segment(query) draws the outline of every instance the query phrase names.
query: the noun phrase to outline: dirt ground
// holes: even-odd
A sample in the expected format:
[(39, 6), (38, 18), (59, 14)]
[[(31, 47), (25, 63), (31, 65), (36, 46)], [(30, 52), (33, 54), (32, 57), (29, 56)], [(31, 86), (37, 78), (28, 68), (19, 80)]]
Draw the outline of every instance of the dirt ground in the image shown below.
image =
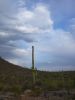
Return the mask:
[(39, 96), (35, 97), (31, 96), (27, 96), (23, 94), (23, 96), (22, 94), (20, 100), (75, 100), (75, 90), (65, 91), (67, 90), (60, 90), (58, 91), (49, 91), (44, 93)]
[(23, 94), (19, 96), (13, 97), (15, 96), (9, 95), (0, 95), (0, 100), (75, 100), (75, 90), (65, 91), (67, 90), (60, 90), (58, 91), (47, 91), (43, 93), (39, 96), (29, 96), (25, 94)]

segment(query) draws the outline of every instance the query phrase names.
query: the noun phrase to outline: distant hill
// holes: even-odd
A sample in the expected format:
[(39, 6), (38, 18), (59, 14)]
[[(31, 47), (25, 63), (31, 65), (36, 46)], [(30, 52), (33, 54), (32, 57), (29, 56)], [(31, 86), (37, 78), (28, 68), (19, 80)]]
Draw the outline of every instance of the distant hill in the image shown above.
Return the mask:
[(10, 69), (13, 68), (24, 69), (26, 69), (20, 66), (16, 65), (15, 65), (7, 61), (0, 57), (0, 68), (4, 67), (5, 68), (11, 67), (10, 68)]
[[(0, 91), (8, 91), (17, 92), (15, 93), (19, 92), (23, 92), (25, 89), (32, 88), (32, 71), (29, 69), (25, 68), (12, 64), (7, 61), (6, 61), (0, 57)], [(44, 89), (50, 90), (57, 89), (62, 89), (64, 87), (67, 89), (75, 88), (75, 71), (61, 72), (49, 72), (41, 71), (37, 71), (37, 79), (40, 84), (41, 84), (40, 86)]]
[[(28, 85), (28, 83), (26, 83), (32, 81), (32, 75), (30, 69), (24, 68), (17, 65), (12, 64), (5, 60), (0, 57), (0, 90), (4, 89), (4, 91), (11, 90), (13, 89), (11, 88), (18, 88), (18, 86), (21, 90), (22, 88), (25, 84)], [(25, 87), (27, 87), (26, 85)]]

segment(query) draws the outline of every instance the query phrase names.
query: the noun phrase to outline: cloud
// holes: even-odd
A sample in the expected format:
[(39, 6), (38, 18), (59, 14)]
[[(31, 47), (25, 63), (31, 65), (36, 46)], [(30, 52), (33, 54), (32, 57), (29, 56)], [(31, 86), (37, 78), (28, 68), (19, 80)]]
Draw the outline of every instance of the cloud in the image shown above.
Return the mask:
[[(59, 22), (59, 20), (63, 21), (63, 17), (68, 16), (68, 15), (72, 13), (72, 11), (68, 12), (68, 8), (71, 9), (73, 7), (69, 8), (69, 5), (67, 5), (66, 10), (63, 7), (63, 6), (65, 2), (62, 1), (62, 5), (61, 5), (61, 2), (58, 3), (53, 0), (51, 1), (50, 8), (46, 5), (43, 3), (36, 3), (35, 6), (32, 6), (32, 9), (28, 9), (26, 2), (27, 1), (22, 0), (18, 0), (14, 2), (13, 0), (8, 0), (7, 2), (3, 0), (3, 1), (1, 0), (0, 3), (4, 6), (0, 6), (0, 49), (0, 55), (2, 56), (11, 62), (22, 65), (31, 66), (31, 46), (34, 45), (35, 47), (35, 53), (36, 57), (35, 58), (36, 66), (41, 66), (43, 67), (47, 65), (49, 69), (50, 66), (63, 65), (61, 66), (75, 65), (74, 61), (75, 57), (75, 39), (72, 34), (71, 31), (74, 35), (74, 30), (75, 22), (74, 24), (74, 19), (75, 18), (71, 19), (70, 26), (72, 29), (72, 31), (70, 30), (64, 30), (61, 26), (61, 28), (59, 27), (55, 29), (54, 27), (56, 20), (58, 24)], [(66, 4), (68, 1), (66, 0)], [(69, 0), (69, 4), (70, 2), (70, 0)], [(9, 4), (13, 3), (12, 4), (12, 5)], [(72, 5), (72, 3), (70, 4)], [(67, 15), (66, 14), (67, 11)], [(7, 12), (9, 13), (6, 13)]]
[(27, 33), (40, 33), (46, 30), (50, 29), (53, 23), (53, 22), (50, 17), (50, 13), (47, 9), (47, 8), (40, 4), (41, 5), (37, 5), (32, 11), (28, 10), (25, 8), (21, 8), (19, 11), (19, 12), (16, 17), (18, 20), (16, 22), (16, 29), (22, 32)]
[(4, 14), (2, 15), (0, 23), (2, 23), (1, 26), (1, 33), (4, 32), (2, 33), (6, 35), (9, 34), (8, 37), (14, 39), (15, 39), (15, 36), (17, 40), (17, 38), (21, 38), (27, 41), (27, 37), (32, 43), (32, 38), (34, 42), (35, 40), (34, 34), (39, 33), (43, 33), (44, 31), (46, 32), (50, 30), (52, 26), (53, 22), (50, 18), (50, 13), (45, 6), (40, 4), (41, 5), (37, 5), (32, 11), (29, 10), (25, 8), (27, 7), (22, 7), (18, 9), (16, 15), (14, 12), (13, 16), (14, 14), (14, 17), (12, 17), (9, 15), (8, 15), (9, 17), (4, 16)]
[[(14, 17), (15, 18), (11, 18), (8, 14), (9, 17), (7, 17), (3, 15), (1, 15), (2, 20), (0, 22), (4, 25), (2, 26), (1, 24), (0, 40), (0, 46), (1, 48), (0, 53), (1, 53), (0, 55), (5, 57), (5, 58), (11, 62), (18, 64), (19, 64), (20, 61), (20, 65), (23, 64), (21, 65), (27, 64), (25, 65), (31, 64), (31, 57), (30, 52), (32, 51), (29, 51), (29, 50), (25, 48), (25, 49), (23, 48), (27, 45), (26, 42), (28, 43), (30, 42), (32, 43), (36, 41), (36, 39), (37, 41), (41, 32), (43, 34), (44, 31), (49, 30), (47, 29), (43, 30), (44, 27), (50, 24), (49, 23), (49, 22), (48, 21), (50, 21), (49, 14), (48, 10), (42, 5), (39, 6), (38, 4), (34, 9), (33, 11), (28, 10), (25, 8), (19, 8), (19, 10)], [(45, 16), (46, 18), (47, 22), (45, 21), (44, 23)], [(39, 14), (43, 14), (43, 16), (41, 19), (41, 15)], [(51, 25), (53, 23), (51, 22), (50, 22)], [(41, 22), (41, 24), (38, 23)], [(37, 20), (38, 17), (38, 22)], [(28, 46), (27, 47), (28, 49)]]
[(69, 28), (73, 36), (75, 33), (75, 18), (72, 18), (69, 22)]
[(17, 48), (12, 51), (15, 55), (16, 55), (20, 57), (20, 56), (24, 57), (22, 56), (30, 56), (31, 52), (27, 49), (28, 50)]
[(8, 37), (9, 35), (9, 34), (4, 32), (0, 32), (0, 37)]

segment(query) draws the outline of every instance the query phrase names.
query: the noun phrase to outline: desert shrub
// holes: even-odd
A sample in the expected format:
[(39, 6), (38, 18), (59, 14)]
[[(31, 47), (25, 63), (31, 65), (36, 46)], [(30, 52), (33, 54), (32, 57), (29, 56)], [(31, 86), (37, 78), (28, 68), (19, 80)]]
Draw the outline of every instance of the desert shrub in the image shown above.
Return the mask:
[(27, 83), (26, 81), (22, 87), (22, 90), (23, 92), (28, 89), (32, 89), (32, 82), (28, 81), (30, 82), (27, 81)]
[(63, 82), (61, 81), (63, 80), (58, 80), (57, 83), (57, 87), (58, 89), (62, 89), (64, 86)]
[(74, 80), (70, 79), (67, 79), (65, 83), (65, 88), (68, 90), (74, 88)]
[(32, 92), (33, 96), (37, 96), (41, 95), (42, 91), (42, 88), (38, 87), (36, 87), (32, 89)]
[(3, 91), (4, 89), (4, 84), (0, 83), (0, 91)]
[(72, 98), (72, 100), (75, 100), (75, 95), (73, 95)]
[(9, 91), (10, 91), (16, 94), (20, 94), (22, 91), (22, 87), (19, 85), (12, 85), (14, 86), (10, 87)]
[(58, 86), (57, 80), (48, 80), (50, 81), (45, 81), (45, 89), (50, 90), (55, 90), (59, 87)]

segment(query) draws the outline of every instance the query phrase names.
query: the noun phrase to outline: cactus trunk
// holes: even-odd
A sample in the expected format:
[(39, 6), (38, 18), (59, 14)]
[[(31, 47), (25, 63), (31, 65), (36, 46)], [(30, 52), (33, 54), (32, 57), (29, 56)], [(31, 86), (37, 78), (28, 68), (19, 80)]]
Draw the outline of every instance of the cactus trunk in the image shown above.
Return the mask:
[(36, 75), (35, 71), (34, 62), (34, 46), (32, 46), (32, 70), (33, 80), (33, 84), (35, 84), (35, 73)]

